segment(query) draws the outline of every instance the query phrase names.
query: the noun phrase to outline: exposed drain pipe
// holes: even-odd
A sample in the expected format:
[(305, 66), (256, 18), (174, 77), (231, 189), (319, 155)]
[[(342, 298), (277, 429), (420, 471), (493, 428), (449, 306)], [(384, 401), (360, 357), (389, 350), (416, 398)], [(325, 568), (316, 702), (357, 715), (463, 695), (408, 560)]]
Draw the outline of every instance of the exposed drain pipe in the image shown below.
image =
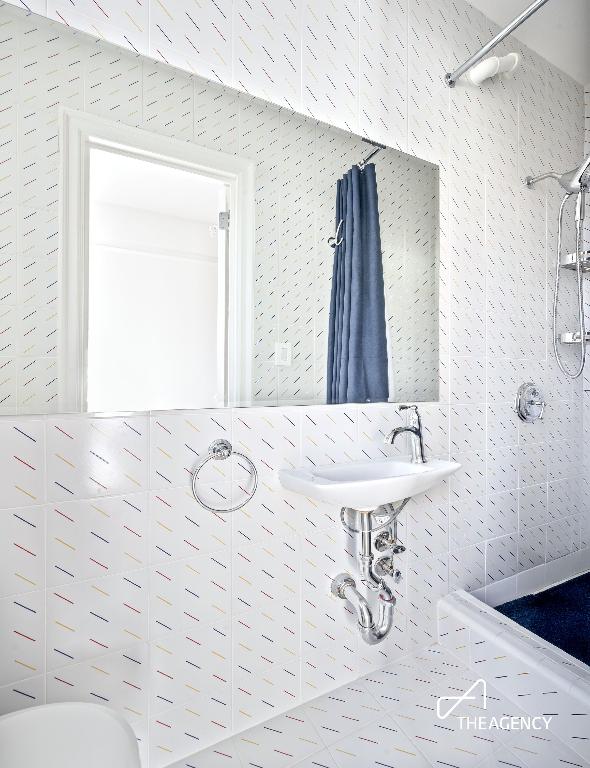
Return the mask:
[(331, 588), (334, 595), (351, 603), (355, 610), (357, 616), (359, 630), (364, 641), (370, 645), (379, 644), (389, 633), (393, 624), (393, 612), (396, 600), (393, 594), (384, 582), (380, 582), (378, 596), (379, 604), (378, 617), (375, 623), (371, 609), (365, 597), (357, 590), (355, 581), (349, 574), (343, 573), (333, 579)]
[[(360, 530), (346, 526), (350, 531), (361, 534), (361, 545), (359, 557), (360, 572), (362, 585), (371, 592), (376, 593), (378, 604), (378, 611), (376, 621), (368, 601), (358, 590), (355, 581), (350, 574), (343, 573), (334, 578), (331, 584), (332, 594), (348, 602), (354, 607), (361, 636), (366, 643), (372, 645), (379, 643), (388, 635), (393, 625), (393, 615), (396, 598), (384, 580), (384, 576), (389, 576), (397, 583), (401, 578), (401, 572), (395, 567), (391, 556), (382, 556), (376, 562), (373, 550), (371, 521), (372, 513), (361, 512), (342, 509), (342, 520), (346, 511), (354, 512), (360, 521)], [(405, 547), (397, 542), (396, 536), (390, 532), (386, 535), (382, 534), (385, 542), (380, 551), (388, 549), (395, 553), (405, 552)], [(393, 523), (397, 527), (396, 519), (408, 500), (407, 499), (397, 508), (390, 507), (391, 516), (385, 525), (378, 526), (377, 531)]]

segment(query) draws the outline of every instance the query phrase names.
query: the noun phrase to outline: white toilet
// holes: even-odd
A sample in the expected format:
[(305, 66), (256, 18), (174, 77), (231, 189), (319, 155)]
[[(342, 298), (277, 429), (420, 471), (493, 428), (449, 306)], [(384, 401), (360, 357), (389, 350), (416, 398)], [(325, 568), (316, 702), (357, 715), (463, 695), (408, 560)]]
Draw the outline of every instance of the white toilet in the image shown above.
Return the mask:
[(57, 703), (25, 709), (0, 717), (0, 765), (4, 768), (86, 768), (141, 768), (136, 738), (129, 724), (113, 710), (98, 705), (81, 703)]

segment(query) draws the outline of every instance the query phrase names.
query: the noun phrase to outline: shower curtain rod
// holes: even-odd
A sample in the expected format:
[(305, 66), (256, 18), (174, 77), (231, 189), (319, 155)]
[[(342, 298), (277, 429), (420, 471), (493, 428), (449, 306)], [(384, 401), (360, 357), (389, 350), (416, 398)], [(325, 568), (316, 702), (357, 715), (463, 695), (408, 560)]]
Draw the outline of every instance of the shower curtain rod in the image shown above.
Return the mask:
[(485, 55), (501, 42), (525, 21), (545, 4), (549, 0), (536, 0), (529, 6), (506, 27), (476, 53), (469, 58), (466, 62), (451, 73), (445, 74), (445, 82), (450, 87), (454, 87), (459, 77), (481, 60)]
[(380, 151), (387, 148), (385, 145), (379, 143), (363, 137), (362, 140), (365, 143), (372, 145), (374, 148), (372, 152), (365, 158), (358, 163), (358, 167), (362, 170), (371, 159)]

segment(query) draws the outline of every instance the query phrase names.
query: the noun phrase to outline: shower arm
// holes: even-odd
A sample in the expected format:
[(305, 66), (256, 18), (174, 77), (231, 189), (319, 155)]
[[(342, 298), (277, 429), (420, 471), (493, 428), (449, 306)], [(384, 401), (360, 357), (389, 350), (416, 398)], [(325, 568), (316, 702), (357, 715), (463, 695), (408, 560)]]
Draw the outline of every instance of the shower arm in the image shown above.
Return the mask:
[(535, 177), (529, 176), (525, 177), (525, 183), (528, 188), (532, 188), (536, 183), (549, 178), (555, 179), (559, 181), (561, 178), (561, 174), (550, 171)]
[(525, 21), (544, 5), (549, 0), (536, 0), (528, 7), (507, 26), (462, 65), (452, 72), (445, 75), (445, 82), (450, 88), (454, 87), (457, 81), (464, 73), (470, 69)]
[(551, 171), (545, 173), (537, 176), (527, 176), (524, 181), (527, 187), (531, 189), (536, 183), (549, 178), (557, 180), (568, 195), (577, 194), (582, 196), (579, 204), (583, 208), (584, 201), (583, 196), (590, 191), (590, 154), (583, 161), (580, 166), (570, 171), (561, 174)]

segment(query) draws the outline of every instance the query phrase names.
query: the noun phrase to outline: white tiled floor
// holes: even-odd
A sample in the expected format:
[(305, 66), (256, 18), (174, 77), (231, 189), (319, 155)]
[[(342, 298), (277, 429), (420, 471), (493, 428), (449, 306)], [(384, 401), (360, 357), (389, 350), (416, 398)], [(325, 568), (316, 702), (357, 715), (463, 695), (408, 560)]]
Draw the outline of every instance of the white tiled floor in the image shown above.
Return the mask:
[(436, 644), (355, 682), (176, 763), (170, 768), (289, 768), (503, 768), (590, 768), (589, 763), (563, 743), (554, 731), (514, 731), (461, 729), (459, 719), (461, 715), (496, 717), (526, 714), (489, 685), (487, 689), (487, 707), (485, 711), (477, 701), (461, 703), (454, 714), (443, 720), (437, 717), (436, 704), (439, 696), (461, 695), (479, 676)]

